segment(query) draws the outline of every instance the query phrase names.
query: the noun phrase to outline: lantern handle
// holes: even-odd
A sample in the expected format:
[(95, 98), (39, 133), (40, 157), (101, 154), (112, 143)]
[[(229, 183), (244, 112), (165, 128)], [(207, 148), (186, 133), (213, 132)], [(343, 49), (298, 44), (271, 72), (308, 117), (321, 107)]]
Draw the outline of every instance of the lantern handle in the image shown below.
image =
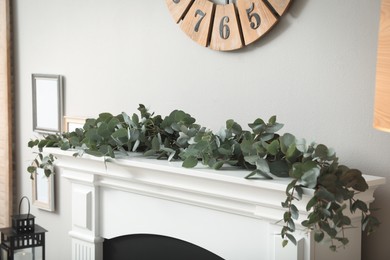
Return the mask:
[(27, 219), (29, 219), (30, 213), (30, 202), (27, 196), (23, 196), (20, 201), (19, 204), (19, 215), (21, 215), (21, 206), (23, 199), (26, 199), (28, 203), (28, 210)]

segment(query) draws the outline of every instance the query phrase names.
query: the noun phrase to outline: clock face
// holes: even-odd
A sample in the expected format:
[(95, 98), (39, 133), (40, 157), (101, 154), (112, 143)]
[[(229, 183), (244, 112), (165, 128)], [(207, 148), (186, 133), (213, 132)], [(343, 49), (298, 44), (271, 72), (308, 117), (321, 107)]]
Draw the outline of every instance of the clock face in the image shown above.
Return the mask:
[(165, 0), (171, 14), (176, 23), (180, 23), (181, 29), (192, 39), (202, 46), (209, 47), (214, 50), (225, 51), (229, 51), (239, 49), (254, 42), (261, 37), (275, 25), (286, 11), (292, 0), (237, 0), (233, 1), (225, 0)]

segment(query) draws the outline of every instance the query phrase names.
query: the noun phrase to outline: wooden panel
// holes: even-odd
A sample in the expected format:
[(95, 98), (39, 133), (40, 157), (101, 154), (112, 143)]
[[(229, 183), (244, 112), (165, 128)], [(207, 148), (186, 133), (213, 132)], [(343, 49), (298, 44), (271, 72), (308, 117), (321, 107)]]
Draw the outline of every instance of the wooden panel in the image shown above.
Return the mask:
[(211, 37), (210, 48), (215, 50), (228, 51), (238, 49), (243, 47), (243, 42), (241, 37), (241, 33), (234, 4), (233, 3), (225, 5), (216, 5), (213, 28)]
[(12, 209), (12, 196), (11, 192), (12, 182), (12, 152), (11, 148), (12, 142), (11, 99), (11, 87), (10, 44), (10, 19), (9, 0), (0, 0), (0, 119), (2, 123), (0, 125), (0, 202), (0, 227), (9, 226), (10, 224), (10, 216)]
[(269, 3), (274, 9), (278, 14), (280, 16), (281, 16), (285, 13), (289, 6), (291, 2), (291, 0), (268, 0)]
[(382, 0), (381, 13), (379, 34), (378, 45), (377, 60), (376, 83), (375, 107), (374, 110), (374, 127), (381, 130), (390, 132), (390, 0)]
[(166, 3), (171, 14), (176, 23), (180, 23), (179, 22), (184, 16), (191, 4), (192, 4), (193, 0), (166, 0)]
[(213, 15), (214, 9), (214, 4), (207, 0), (198, 0), (193, 4), (181, 23), (181, 28), (188, 36), (199, 44), (203, 46), (207, 47), (208, 45), (210, 34), (210, 27)]
[(247, 45), (257, 40), (258, 39), (273, 27), (273, 25), (277, 23), (277, 19), (272, 13), (262, 0), (241, 0), (237, 2), (237, 6), (239, 14), (245, 45)]

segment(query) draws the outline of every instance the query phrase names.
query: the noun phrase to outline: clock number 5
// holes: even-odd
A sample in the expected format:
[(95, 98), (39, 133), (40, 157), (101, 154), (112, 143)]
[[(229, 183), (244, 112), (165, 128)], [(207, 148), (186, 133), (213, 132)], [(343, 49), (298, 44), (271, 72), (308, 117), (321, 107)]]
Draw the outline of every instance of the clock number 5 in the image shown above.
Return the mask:
[(227, 23), (229, 22), (229, 18), (228, 16), (224, 16), (221, 20), (219, 28), (219, 33), (221, 38), (226, 40), (227, 39), (229, 38), (230, 34), (230, 29)]
[[(251, 6), (247, 9), (246, 10), (247, 16), (250, 22), (250, 27), (255, 30), (259, 27), (261, 23), (261, 19), (258, 13), (252, 13), (254, 9), (254, 3), (252, 2)], [(179, 1), (181, 0), (177, 0)]]
[[(199, 28), (201, 23), (203, 19), (206, 15), (204, 12), (198, 9), (199, 10), (196, 10), (195, 16), (196, 18), (199, 14), (200, 18), (196, 24), (194, 28), (194, 31), (197, 32), (199, 31)], [(179, 1), (181, 0), (177, 0), (175, 1)]]

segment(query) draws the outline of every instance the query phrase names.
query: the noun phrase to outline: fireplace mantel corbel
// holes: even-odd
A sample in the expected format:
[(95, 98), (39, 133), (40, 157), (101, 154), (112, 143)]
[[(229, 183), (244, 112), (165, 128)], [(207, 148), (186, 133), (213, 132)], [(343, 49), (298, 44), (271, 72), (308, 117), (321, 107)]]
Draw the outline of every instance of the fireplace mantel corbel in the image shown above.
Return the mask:
[[(312, 234), (308, 233), (299, 225), (297, 235), (298, 241), (297, 247), (291, 244), (283, 248), (281, 243), (279, 223), (285, 210), (281, 206), (281, 202), (285, 200), (285, 190), (290, 180), (284, 179), (254, 181), (244, 179), (247, 172), (235, 169), (224, 169), (217, 171), (200, 167), (189, 169), (181, 167), (181, 162), (168, 162), (164, 160), (149, 159), (136, 154), (120, 159), (105, 159), (85, 155), (80, 158), (72, 157), (73, 152), (48, 147), (45, 152), (51, 153), (57, 157), (57, 172), (72, 183), (72, 229), (69, 233), (72, 239), (72, 260), (102, 260), (103, 239), (134, 234), (157, 234), (181, 239), (202, 247), (228, 260), (274, 259), (281, 260), (360, 259), (361, 235), (360, 214), (349, 215), (357, 229), (349, 229), (347, 235), (350, 241), (347, 247), (335, 254), (329, 250), (328, 245), (315, 243)], [(369, 204), (374, 201), (374, 192), (377, 187), (385, 183), (385, 178), (365, 175), (369, 188), (366, 192), (358, 194), (357, 198)], [(306, 189), (301, 201), (297, 203), (301, 219), (308, 217), (305, 207), (312, 194), (312, 190)]]

